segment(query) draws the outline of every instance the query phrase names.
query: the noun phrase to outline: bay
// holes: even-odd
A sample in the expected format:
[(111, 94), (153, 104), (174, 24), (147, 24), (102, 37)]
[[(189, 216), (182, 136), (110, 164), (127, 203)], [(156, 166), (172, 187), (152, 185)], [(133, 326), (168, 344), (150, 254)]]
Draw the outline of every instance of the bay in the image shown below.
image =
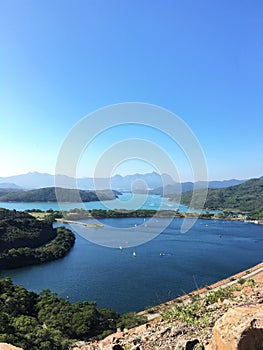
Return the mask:
[[(27, 288), (38, 292), (44, 289), (48, 288), (73, 302), (88, 300), (92, 300), (97, 302), (98, 307), (110, 307), (120, 312), (135, 311), (141, 310), (148, 306), (159, 304), (202, 286), (210, 284), (250, 267), (262, 261), (263, 243), (263, 226), (240, 222), (209, 220), (198, 220), (189, 232), (181, 234), (180, 229), (183, 219), (174, 219), (164, 231), (151, 241), (136, 247), (129, 247), (122, 249), (105, 247), (93, 243), (76, 233), (77, 239), (75, 245), (69, 254), (63, 259), (41, 265), (11, 270), (1, 271), (0, 276), (10, 276), (15, 284), (22, 284)], [(100, 221), (107, 227), (133, 227), (144, 223), (142, 218), (124, 218), (122, 219), (104, 219)], [(90, 230), (83, 226), (77, 225), (83, 230)]]

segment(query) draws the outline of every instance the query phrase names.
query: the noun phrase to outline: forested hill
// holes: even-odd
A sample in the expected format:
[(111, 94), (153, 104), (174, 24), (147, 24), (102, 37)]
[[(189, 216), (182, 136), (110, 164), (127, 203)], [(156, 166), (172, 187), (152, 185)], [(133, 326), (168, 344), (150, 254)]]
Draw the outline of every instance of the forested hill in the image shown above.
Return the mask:
[(43, 263), (60, 258), (66, 255), (74, 244), (75, 238), (74, 234), (70, 231), (62, 227), (55, 229), (51, 226), (53, 220), (51, 216), (44, 220), (39, 220), (27, 213), (9, 210), (0, 208), (0, 268), (12, 268)]
[[(263, 178), (249, 180), (242, 184), (222, 189), (209, 189), (205, 205), (205, 208), (214, 209), (234, 209), (243, 211), (263, 213)], [(181, 203), (188, 205), (190, 204), (192, 196), (192, 191), (187, 191), (189, 192), (182, 193)], [(202, 189), (196, 192), (201, 193)], [(194, 202), (192, 206), (196, 206)]]
[(52, 187), (43, 188), (34, 190), (4, 193), (0, 193), (0, 202), (57, 202), (56, 194), (59, 193), (59, 202), (79, 202), (81, 201), (86, 202), (102, 200), (111, 200), (116, 198), (119, 193), (115, 191), (108, 190), (94, 191), (88, 191), (72, 189), (58, 188)]
[(117, 329), (131, 328), (147, 322), (147, 317), (133, 313), (129, 313), (121, 315), (109, 308), (98, 309), (95, 302), (82, 302), (70, 303), (69, 301), (59, 297), (54, 293), (47, 289), (38, 294), (27, 290), (21, 285), (15, 286), (9, 278), (0, 279), (0, 342), (6, 342), (21, 347), (25, 350), (62, 350), (71, 349), (78, 338), (84, 341), (92, 339), (100, 339), (117, 331)]
[(47, 221), (40, 221), (35, 218), (29, 214), (25, 212), (13, 211), (5, 209), (0, 208), (0, 251), (13, 248), (26, 247), (34, 248), (44, 244), (55, 238), (56, 232), (52, 227), (51, 223)]

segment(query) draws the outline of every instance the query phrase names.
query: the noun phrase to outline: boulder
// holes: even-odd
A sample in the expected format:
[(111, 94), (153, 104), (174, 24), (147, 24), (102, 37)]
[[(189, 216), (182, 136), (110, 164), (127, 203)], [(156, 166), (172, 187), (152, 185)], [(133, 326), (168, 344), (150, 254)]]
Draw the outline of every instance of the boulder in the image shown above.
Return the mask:
[(211, 342), (206, 348), (206, 350), (254, 350), (263, 349), (263, 304), (258, 304), (256, 305), (249, 305), (237, 307), (229, 310), (218, 320), (217, 320), (213, 329), (213, 336)]

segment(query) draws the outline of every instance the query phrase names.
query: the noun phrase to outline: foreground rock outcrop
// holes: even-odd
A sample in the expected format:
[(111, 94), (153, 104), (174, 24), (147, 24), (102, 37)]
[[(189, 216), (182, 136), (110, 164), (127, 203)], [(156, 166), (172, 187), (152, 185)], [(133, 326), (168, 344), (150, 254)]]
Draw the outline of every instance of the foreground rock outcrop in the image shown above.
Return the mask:
[(180, 325), (162, 320), (158, 322), (152, 322), (124, 332), (118, 332), (105, 338), (104, 340), (85, 345), (80, 348), (74, 348), (74, 350), (155, 350), (163, 349), (166, 350), (259, 350), (263, 349), (263, 304), (256, 304), (247, 306), (241, 306), (233, 309), (229, 309), (222, 317), (217, 320), (213, 329), (213, 337), (208, 345), (208, 339), (212, 335), (208, 327), (207, 334), (203, 332), (198, 333), (194, 327)]
[(243, 306), (228, 310), (215, 324), (213, 331), (213, 337), (209, 347), (207, 347), (207, 350), (254, 350), (263, 349), (263, 304), (254, 304), (256, 305)]

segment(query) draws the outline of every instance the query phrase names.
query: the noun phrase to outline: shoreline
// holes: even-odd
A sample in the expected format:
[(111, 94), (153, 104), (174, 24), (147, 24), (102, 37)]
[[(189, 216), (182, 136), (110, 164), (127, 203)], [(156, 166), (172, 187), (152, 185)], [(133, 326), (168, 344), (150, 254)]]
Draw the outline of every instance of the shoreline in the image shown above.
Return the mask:
[[(242, 339), (242, 335), (247, 333), (247, 327), (258, 330), (258, 326), (253, 324), (255, 320), (261, 320), (263, 276), (263, 262), (204, 288), (199, 289), (163, 304), (158, 306), (165, 306), (165, 310), (159, 310), (159, 313), (153, 314), (146, 314), (147, 310), (137, 314), (149, 317), (146, 323), (130, 329), (119, 330), (101, 340), (82, 342), (78, 342), (74, 344), (72, 350), (86, 350), (113, 349), (115, 344), (122, 349), (131, 349), (131, 344), (136, 344), (132, 349), (152, 349), (175, 349), (180, 348), (188, 349), (187, 345), (193, 345), (193, 341), (202, 349), (211, 350), (217, 348), (217, 344), (221, 344), (225, 345), (224, 337), (227, 341), (232, 334), (232, 328), (235, 335)], [(240, 283), (240, 287), (236, 290), (234, 295), (218, 295), (218, 300), (211, 300), (206, 304), (205, 296), (209, 293), (228, 286), (230, 279), (232, 284), (236, 283), (242, 278), (247, 279), (253, 276), (256, 276), (252, 286), (245, 283)], [(189, 304), (193, 303), (194, 307), (201, 307), (193, 317), (190, 323), (187, 321), (187, 314), (181, 314), (181, 319), (172, 309), (177, 299), (181, 299), (179, 309), (185, 305), (187, 310)], [(223, 318), (228, 320), (227, 326), (223, 333), (222, 337), (217, 335), (222, 334), (222, 321), (217, 327), (217, 325)], [(199, 295), (205, 298), (193, 299), (193, 295)], [(254, 349), (253, 336), (256, 333), (252, 333), (252, 344), (251, 349)], [(244, 317), (248, 319), (249, 322), (244, 323)], [(243, 332), (238, 331), (240, 326)], [(226, 349), (222, 345), (220, 349)], [(170, 308), (166, 305), (172, 304)], [(188, 348), (193, 350), (193, 346)], [(193, 321), (197, 321), (196, 325)], [(223, 326), (227, 323), (223, 322)]]
[[(79, 221), (64, 219), (56, 219), (55, 222), (68, 224), (74, 224), (81, 225), (87, 228), (102, 228), (105, 226), (102, 224), (96, 224), (98, 223), (90, 224)], [(85, 218), (84, 220), (86, 220)]]
[(192, 215), (193, 213), (182, 212), (178, 212), (183, 216), (175, 215), (177, 214), (169, 215), (160, 215), (163, 213), (159, 213), (158, 212), (151, 216), (150, 215), (146, 216), (139, 216), (141, 215), (135, 216), (132, 215), (128, 216), (113, 216), (115, 217), (108, 216), (94, 217), (96, 216), (81, 217), (74, 220), (69, 219), (65, 218), (56, 218), (55, 221), (60, 222), (80, 224), (84, 225), (84, 223), (80, 221), (83, 220), (95, 220), (111, 218), (117, 219), (122, 218), (145, 218), (145, 219), (154, 217), (168, 219), (166, 218), (181, 219), (197, 219), (209, 221), (213, 220), (220, 221), (236, 221), (245, 223), (249, 223), (257, 225), (263, 225), (263, 220), (249, 220), (238, 218), (225, 218), (213, 217), (209, 218), (200, 216), (201, 213), (197, 213), (200, 215)]
[(203, 297), (207, 294), (212, 291), (216, 291), (220, 289), (223, 289), (238, 283), (241, 278), (246, 280), (263, 272), (263, 262), (260, 263), (249, 268), (245, 270), (239, 272), (226, 278), (207, 286), (196, 289), (188, 293), (168, 301), (141, 311), (136, 314), (142, 315), (147, 317), (149, 322), (161, 316), (162, 313), (173, 307), (175, 303), (181, 303), (186, 304), (191, 302), (193, 297)]

